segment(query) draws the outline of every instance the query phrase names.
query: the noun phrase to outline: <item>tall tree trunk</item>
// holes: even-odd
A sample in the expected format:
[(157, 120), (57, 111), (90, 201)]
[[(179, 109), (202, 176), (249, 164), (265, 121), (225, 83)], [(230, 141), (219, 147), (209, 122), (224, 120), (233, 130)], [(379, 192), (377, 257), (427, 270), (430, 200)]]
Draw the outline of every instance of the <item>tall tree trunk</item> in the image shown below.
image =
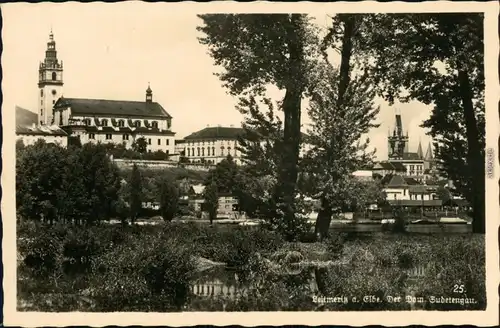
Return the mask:
[(304, 85), (304, 73), (303, 69), (304, 61), (304, 54), (303, 43), (299, 32), (301, 28), (300, 23), (301, 17), (297, 14), (292, 14), (287, 29), (287, 36), (289, 56), (288, 69), (288, 82), (286, 86), (286, 91), (283, 103), (284, 121), (284, 136), (283, 145), (284, 147), (279, 170), (277, 194), (276, 197), (279, 202), (283, 204), (282, 209), (286, 226), (288, 231), (294, 231), (293, 227), (295, 215), (295, 199), (298, 170), (297, 166), (299, 157), (300, 141), (301, 102)]
[(323, 197), (321, 200), (321, 207), (318, 214), (315, 226), (315, 235), (319, 240), (317, 241), (322, 241), (323, 239), (328, 237), (329, 228), (331, 223), (331, 220), (333, 212), (332, 208), (327, 200)]
[(473, 97), (469, 77), (467, 72), (464, 68), (459, 68), (458, 76), (459, 82), (460, 95), (462, 99), (464, 119), (466, 126), (466, 133), (468, 144), (467, 160), (471, 177), (472, 186), (473, 190), (470, 201), (473, 208), (473, 220), (472, 225), (474, 233), (485, 233), (485, 177), (484, 158), (482, 150), (480, 146), (479, 137), (479, 132), (472, 99)]
[[(348, 14), (340, 16), (344, 24), (344, 33), (342, 39), (341, 61), (340, 66), (338, 89), (338, 94), (336, 102), (337, 109), (342, 114), (343, 113), (342, 108), (344, 101), (344, 97), (350, 81), (350, 61), (352, 54), (352, 40), (356, 26), (355, 23), (355, 16)], [(322, 197), (321, 202), (321, 208), (318, 214), (315, 227), (315, 233), (321, 240), (327, 237), (331, 221), (331, 217), (333, 213), (331, 206), (327, 201), (325, 197)], [(343, 139), (341, 131), (337, 131), (334, 137), (334, 144), (342, 143)], [(336, 156), (334, 148), (329, 151), (329, 156)]]

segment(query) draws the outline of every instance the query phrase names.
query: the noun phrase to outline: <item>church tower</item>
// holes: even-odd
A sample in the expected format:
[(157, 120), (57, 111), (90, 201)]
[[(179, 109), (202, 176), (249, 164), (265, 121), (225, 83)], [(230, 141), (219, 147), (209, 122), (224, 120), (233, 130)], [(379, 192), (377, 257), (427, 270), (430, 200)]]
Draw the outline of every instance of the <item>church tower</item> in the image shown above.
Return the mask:
[(401, 115), (397, 113), (395, 116), (396, 120), (394, 129), (392, 134), (393, 135), (389, 134), (388, 139), (388, 156), (390, 160), (403, 159), (405, 153), (408, 149), (408, 138), (409, 140), (408, 134), (405, 135), (403, 131)]
[(59, 61), (57, 57), (56, 45), (53, 34), (51, 29), (44, 61), (40, 63), (39, 68), (39, 83), (38, 81), (39, 93), (38, 112), (40, 124), (49, 125), (53, 123), (53, 107), (58, 98), (61, 97), (63, 89), (63, 65), (62, 61)]

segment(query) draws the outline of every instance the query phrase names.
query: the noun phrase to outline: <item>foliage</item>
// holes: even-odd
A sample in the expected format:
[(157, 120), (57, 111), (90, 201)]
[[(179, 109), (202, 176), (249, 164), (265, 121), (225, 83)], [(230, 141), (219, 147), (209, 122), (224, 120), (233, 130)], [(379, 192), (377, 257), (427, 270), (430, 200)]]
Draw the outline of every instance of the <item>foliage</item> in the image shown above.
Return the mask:
[(437, 197), (443, 201), (443, 203), (445, 203), (451, 199), (451, 194), (449, 189), (443, 186), (439, 186), (436, 191), (436, 193)]
[(160, 212), (163, 219), (167, 221), (171, 221), (178, 212), (179, 192), (178, 188), (173, 182), (165, 178), (161, 180), (159, 187), (160, 201)]
[(470, 202), (474, 209), (474, 217), (473, 226), (475, 231), (484, 233), (484, 139), (485, 133), (483, 27), (483, 13), (440, 13), (431, 15), (425, 14), (372, 15), (364, 16), (364, 24), (369, 32), (364, 43), (360, 45), (372, 62), (366, 63), (382, 96), (391, 102), (397, 99), (404, 101), (416, 100), (433, 106), (432, 116), (422, 124), (428, 129), (434, 141), (435, 156), (438, 161), (438, 167), (442, 174), (455, 182), (458, 192)]
[(232, 95), (263, 95), (268, 85), (271, 84), (286, 92), (280, 107), (284, 113), (284, 122), (283, 145), (278, 167), (278, 182), (273, 192), (274, 201), (280, 209), (274, 216), (276, 220), (281, 220), (285, 226), (291, 226), (296, 221), (294, 204), (296, 192), (297, 166), (299, 154), (301, 100), (306, 87), (309, 67), (309, 56), (314, 56), (317, 52), (317, 40), (315, 32), (306, 15), (294, 14), (208, 14), (199, 16), (203, 21), (203, 25), (197, 28), (205, 35), (199, 39), (201, 43), (207, 46), (215, 64), (223, 67), (224, 71), (217, 74)]
[(109, 219), (114, 213), (113, 207), (117, 200), (120, 183), (118, 168), (111, 162), (106, 154), (105, 148), (101, 145), (86, 144), (80, 148), (70, 147), (66, 149), (54, 144), (48, 144), (41, 140), (33, 145), (26, 147), (23, 152), (19, 153), (16, 164), (16, 193), (18, 214), (25, 219), (36, 220), (52, 223), (56, 221), (92, 224), (99, 220)]
[[(281, 264), (294, 263), (301, 259), (312, 260), (316, 253), (327, 252), (326, 260), (333, 257), (323, 243), (308, 244), (284, 243), (278, 234), (264, 230), (245, 227), (210, 226), (198, 224), (165, 223), (164, 227), (132, 226), (121, 227), (104, 225), (97, 227), (48, 226), (32, 221), (23, 221), (19, 227), (18, 249), (22, 260), (18, 262), (18, 296), (23, 303), (33, 303), (31, 309), (37, 311), (152, 311), (159, 312), (184, 310), (195, 311), (211, 309), (215, 311), (324, 310), (410, 310), (413, 306), (403, 301), (390, 303), (384, 301), (385, 296), (401, 295), (459, 297), (465, 296), (477, 300), (476, 304), (415, 304), (423, 310), (484, 310), (486, 305), (484, 235), (369, 234), (364, 238), (349, 238), (339, 235), (339, 242), (330, 242), (343, 250), (335, 262), (346, 263), (312, 270), (304, 269), (292, 273), (280, 269), (270, 259), (282, 259)], [(210, 278), (210, 272), (197, 273), (193, 256), (201, 256), (213, 260), (240, 266), (238, 273), (239, 283), (235, 284), (239, 297), (197, 299), (188, 292), (195, 282), (195, 277)], [(383, 299), (382, 303), (351, 302), (320, 305), (311, 301), (311, 294), (326, 296), (347, 295), (361, 299), (367, 295), (375, 295)], [(41, 275), (32, 267), (27, 269), (24, 261), (28, 254), (54, 254), (56, 265)], [(64, 271), (64, 264), (86, 256), (91, 265), (84, 270)], [(453, 293), (454, 284), (464, 285), (466, 293), (458, 295)], [(71, 245), (81, 245), (71, 252), (63, 252)], [(319, 290), (311, 288), (318, 285)]]
[(132, 145), (132, 149), (136, 152), (141, 153), (139, 154), (144, 154), (147, 152), (147, 148), (148, 144), (145, 138), (143, 137), (139, 137), (134, 141)]
[[(313, 196), (320, 198), (322, 207), (318, 213), (316, 232), (325, 237), (331, 215), (347, 209), (351, 210), (358, 205), (365, 206), (370, 197), (367, 193), (359, 193), (365, 186), (352, 176), (353, 172), (371, 163), (375, 151), (368, 151), (369, 139), (362, 140), (363, 135), (367, 133), (369, 129), (378, 126), (374, 121), (379, 111), (374, 105), (375, 94), (367, 79), (365, 74), (358, 77), (350, 78), (349, 84), (345, 86), (345, 90), (341, 101), (339, 101), (338, 85), (343, 81), (338, 78), (339, 73), (329, 66), (325, 64), (313, 91), (309, 111), (309, 115), (312, 121), (308, 141), (312, 146), (306, 155), (303, 164), (310, 186), (314, 186), (310, 192)], [(360, 195), (368, 197), (360, 200)]]
[(205, 202), (204, 203), (206, 209), (208, 213), (211, 224), (213, 220), (217, 218), (218, 203), (219, 199), (218, 198), (218, 194), (217, 183), (213, 180), (205, 187), (203, 197)]
[(237, 165), (234, 161), (231, 155), (228, 154), (226, 158), (217, 164), (213, 169), (209, 171), (205, 181), (205, 186), (211, 185), (209, 183), (215, 182), (217, 189), (218, 193), (228, 193), (233, 194), (239, 169)]
[(129, 187), (129, 191), (130, 217), (133, 224), (137, 218), (142, 208), (143, 196), (143, 179), (140, 171), (138, 167), (134, 164), (131, 174), (130, 179)]

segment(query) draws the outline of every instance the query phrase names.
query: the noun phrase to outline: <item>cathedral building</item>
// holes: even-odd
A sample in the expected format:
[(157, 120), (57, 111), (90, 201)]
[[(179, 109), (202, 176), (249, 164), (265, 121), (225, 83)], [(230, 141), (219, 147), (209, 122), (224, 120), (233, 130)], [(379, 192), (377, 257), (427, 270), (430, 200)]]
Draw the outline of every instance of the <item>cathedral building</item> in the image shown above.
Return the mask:
[(374, 167), (374, 171), (380, 171), (382, 175), (389, 174), (401, 174), (408, 178), (411, 178), (423, 183), (435, 167), (435, 163), (431, 145), (430, 142), (424, 155), (420, 141), (416, 152), (409, 152), (409, 138), (408, 133), (404, 133), (403, 128), (402, 119), (400, 114), (395, 114), (395, 126), (388, 136), (388, 160), (377, 163)]
[(172, 116), (158, 103), (153, 100), (153, 93), (149, 85), (146, 91), (145, 97), (142, 101), (90, 99), (67, 97), (63, 97), (63, 63), (57, 57), (56, 43), (51, 30), (44, 61), (39, 64), (39, 81), (38, 124), (42, 126), (57, 126), (61, 128), (71, 137), (79, 138), (81, 143), (94, 142), (123, 144), (128, 148), (139, 138), (144, 138), (147, 144), (147, 151), (152, 152), (160, 150), (170, 155), (175, 153), (175, 134), (172, 130)]

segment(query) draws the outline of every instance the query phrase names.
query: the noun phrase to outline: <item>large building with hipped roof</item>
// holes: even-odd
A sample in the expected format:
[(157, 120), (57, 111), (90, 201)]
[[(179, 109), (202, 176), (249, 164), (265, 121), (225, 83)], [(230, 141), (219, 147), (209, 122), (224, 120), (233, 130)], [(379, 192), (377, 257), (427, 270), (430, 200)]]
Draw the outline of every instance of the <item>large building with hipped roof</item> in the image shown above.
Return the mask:
[[(153, 91), (148, 84), (144, 100), (123, 100), (93, 99), (63, 96), (63, 61), (58, 59), (55, 39), (51, 30), (44, 59), (39, 65), (38, 100), (38, 107), (36, 111), (37, 121), (26, 124), (22, 123), (18, 125), (17, 131), (18, 136), (25, 132), (29, 125), (31, 129), (43, 130), (54, 129), (49, 127), (58, 127), (64, 131), (70, 139), (79, 139), (82, 144), (92, 142), (123, 144), (129, 149), (138, 138), (145, 138), (148, 152), (164, 151), (166, 159), (175, 153), (175, 134), (172, 130), (172, 116), (158, 103), (153, 100)], [(26, 116), (25, 112), (19, 116)]]

